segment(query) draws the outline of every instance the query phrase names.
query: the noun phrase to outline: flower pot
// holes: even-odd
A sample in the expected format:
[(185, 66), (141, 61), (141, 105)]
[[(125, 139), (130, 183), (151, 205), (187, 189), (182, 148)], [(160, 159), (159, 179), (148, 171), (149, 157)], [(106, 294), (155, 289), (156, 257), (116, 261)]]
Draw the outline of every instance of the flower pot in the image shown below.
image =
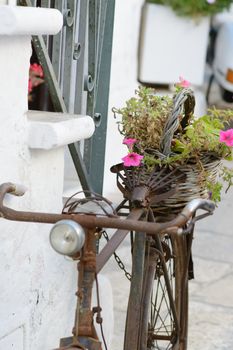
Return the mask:
[(172, 84), (177, 82), (180, 75), (189, 80), (193, 85), (202, 85), (204, 78), (204, 73), (207, 49), (210, 21), (207, 17), (195, 21), (194, 19), (180, 17), (175, 14), (173, 10), (166, 6), (146, 3), (142, 8), (141, 29), (139, 47), (138, 79), (141, 83), (158, 84)]

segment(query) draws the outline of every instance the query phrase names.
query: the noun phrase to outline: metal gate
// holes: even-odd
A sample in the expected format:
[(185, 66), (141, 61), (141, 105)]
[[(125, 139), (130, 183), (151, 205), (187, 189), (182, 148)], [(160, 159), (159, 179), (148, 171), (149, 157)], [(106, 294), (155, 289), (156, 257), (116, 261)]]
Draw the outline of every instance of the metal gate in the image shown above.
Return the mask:
[(18, 5), (25, 6), (35, 6), (56, 8), (62, 12), (64, 19), (63, 30), (57, 35), (53, 37), (32, 36), (32, 43), (38, 59), (43, 68), (45, 79), (52, 104), (53, 111), (66, 113), (90, 115), (95, 121), (96, 129), (93, 137), (83, 143), (70, 144), (68, 147), (83, 190), (92, 190), (98, 193), (102, 193), (104, 166), (107, 119), (112, 43), (114, 16), (115, 0), (18, 0)]

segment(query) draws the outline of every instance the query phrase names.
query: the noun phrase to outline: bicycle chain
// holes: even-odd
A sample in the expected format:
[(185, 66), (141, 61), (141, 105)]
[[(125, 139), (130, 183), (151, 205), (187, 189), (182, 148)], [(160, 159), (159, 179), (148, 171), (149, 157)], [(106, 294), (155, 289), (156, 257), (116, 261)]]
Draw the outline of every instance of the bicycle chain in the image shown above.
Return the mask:
[[(118, 265), (121, 270), (125, 272), (124, 273), (126, 277), (130, 282), (131, 280), (131, 275), (126, 269), (124, 264), (118, 255), (114, 252), (113, 254), (116, 262), (117, 262)], [(104, 230), (102, 231), (101, 232), (108, 243), (109, 240), (109, 237), (106, 231)]]

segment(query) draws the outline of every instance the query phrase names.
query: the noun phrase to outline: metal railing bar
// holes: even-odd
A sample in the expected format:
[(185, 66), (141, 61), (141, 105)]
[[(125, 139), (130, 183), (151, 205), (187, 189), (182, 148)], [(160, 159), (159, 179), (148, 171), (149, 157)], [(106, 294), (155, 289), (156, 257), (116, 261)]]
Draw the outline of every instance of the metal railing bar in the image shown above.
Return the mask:
[[(41, 7), (49, 8), (51, 6), (50, 1), (46, 0), (41, 0)], [(49, 42), (50, 40), (48, 35), (44, 35), (43, 37), (45, 44), (47, 48), (48, 51), (49, 48)], [(34, 4), (35, 8), (38, 4), (38, 1), (35, 1)]]
[(45, 79), (48, 86), (53, 105), (55, 111), (62, 112), (66, 113), (67, 112), (61, 92), (60, 88), (57, 81), (53, 66), (51, 62), (42, 36), (32, 36), (32, 38), (33, 46), (37, 55), (39, 61), (43, 68), (44, 74)]
[[(52, 55), (51, 59), (52, 61), (53, 67), (59, 86), (61, 86), (61, 65), (62, 45), (64, 28), (59, 33), (51, 38), (52, 40)], [(55, 0), (54, 3), (54, 7), (60, 11), (62, 12), (63, 10), (62, 1), (58, 0)]]
[(92, 185), (90, 181), (90, 178), (83, 160), (82, 157), (80, 149), (78, 143), (68, 145), (70, 153), (71, 156), (76, 170), (81, 184), (83, 190), (86, 191), (93, 192)]
[[(96, 1), (92, 0), (89, 4), (89, 68), (88, 72), (93, 76), (94, 87), (92, 91), (88, 92), (87, 101), (87, 114), (94, 117), (97, 112), (101, 115), (96, 107), (96, 102), (97, 98), (99, 77), (101, 61), (101, 57), (104, 39), (105, 31), (105, 26), (107, 14), (107, 8), (108, 0), (101, 1), (103, 0)], [(101, 131), (102, 132), (102, 136), (99, 134), (96, 145), (96, 149), (93, 145), (94, 139), (96, 138), (95, 134), (90, 140), (85, 140), (84, 153), (84, 160), (90, 174), (91, 172), (91, 167), (93, 167), (93, 161), (96, 165), (96, 151), (98, 148), (98, 152), (104, 159), (105, 147), (105, 137), (107, 124), (105, 123)], [(100, 178), (101, 184), (103, 180), (103, 174), (104, 162), (101, 162), (102, 170), (98, 168), (98, 174), (100, 174)], [(95, 188), (97, 192), (102, 191), (102, 184), (101, 185)], [(99, 151), (99, 146), (102, 142), (104, 144), (104, 148), (101, 147), (101, 151)], [(93, 180), (93, 184), (99, 180), (95, 177)], [(109, 79), (109, 76), (106, 75), (106, 78)], [(110, 76), (110, 70), (109, 73)]]
[(79, 92), (75, 94), (74, 107), (74, 113), (79, 114), (83, 113), (82, 109), (82, 105), (84, 92), (84, 63), (85, 55), (86, 35), (86, 31), (87, 23), (86, 24), (88, 5), (87, 1), (80, 1), (79, 4), (80, 5), (79, 10), (79, 17), (78, 36), (78, 40), (77, 44), (80, 45), (80, 53), (79, 57), (77, 61), (76, 74), (76, 91), (78, 91)]
[(71, 83), (71, 76), (74, 62), (73, 57), (74, 46), (75, 38), (75, 21), (77, 12), (76, 11), (76, 4), (77, 3), (72, 0), (68, 0), (66, 4), (66, 11), (69, 10), (73, 13), (72, 14), (74, 21), (72, 25), (70, 26), (66, 26), (65, 31), (65, 43), (64, 47), (65, 51), (64, 59), (63, 84), (63, 97), (68, 110), (70, 109), (70, 105)]
[(99, 42), (97, 54), (98, 62), (96, 73), (96, 85), (98, 90), (98, 88), (100, 68), (101, 57), (102, 53), (104, 38), (104, 32), (106, 19), (107, 13), (108, 0), (102, 0), (101, 3), (102, 8), (100, 13), (101, 17), (99, 21), (100, 21), (99, 35), (98, 42)]
[[(96, 80), (96, 65), (98, 65), (96, 53), (98, 45), (98, 40), (97, 42), (98, 34), (98, 29), (97, 25), (98, 21), (98, 6), (99, 0), (95, 1), (96, 0), (89, 0), (88, 13), (88, 80), (91, 79), (90, 82), (86, 81), (87, 99), (87, 114), (93, 117), (95, 109), (95, 102)], [(88, 139), (90, 140), (85, 140), (84, 147), (84, 161), (89, 172), (90, 172), (90, 160), (92, 152), (92, 139)]]
[[(64, 25), (63, 25), (61, 41), (61, 45), (60, 64), (60, 79), (59, 83), (62, 93), (64, 101), (66, 102), (64, 98), (64, 78), (65, 62), (65, 58), (67, 54), (66, 49), (67, 31), (67, 27)], [(63, 13), (63, 17), (67, 7), (67, 0), (62, 0), (62, 7), (61, 12)], [(67, 110), (69, 104), (66, 104)]]
[[(107, 126), (108, 104), (109, 95), (110, 73), (111, 68), (112, 46), (113, 28), (114, 16), (115, 4), (115, 0), (107, 0), (107, 6), (105, 18), (103, 39), (101, 51), (99, 52), (100, 56), (99, 63), (99, 70), (98, 74), (99, 76), (97, 85), (95, 110), (99, 113), (101, 117), (101, 121), (100, 125), (96, 128), (94, 136), (92, 138), (92, 149), (97, 151), (91, 153), (89, 162), (91, 163), (89, 174), (90, 172), (90, 180), (93, 185), (95, 191), (102, 194), (104, 171), (105, 153), (105, 149)], [(98, 173), (98, 177), (94, 175)]]

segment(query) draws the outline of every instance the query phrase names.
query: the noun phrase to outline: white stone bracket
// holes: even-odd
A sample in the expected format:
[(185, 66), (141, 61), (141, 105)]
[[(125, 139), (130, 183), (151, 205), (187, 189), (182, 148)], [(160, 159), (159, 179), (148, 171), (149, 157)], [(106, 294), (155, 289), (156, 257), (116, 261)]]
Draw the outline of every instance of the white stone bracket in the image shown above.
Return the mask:
[(51, 112), (33, 111), (27, 111), (28, 125), (28, 144), (29, 148), (34, 149), (41, 149), (48, 150), (56, 148), (79, 141), (85, 139), (90, 138), (93, 134), (95, 130), (95, 125), (93, 119), (89, 116), (68, 114)]
[(54, 35), (58, 33), (62, 27), (63, 23), (63, 16), (61, 12), (56, 9), (52, 9), (35, 7), (14, 6), (8, 5), (0, 5), (0, 35), (40, 35), (45, 34), (50, 35)]

